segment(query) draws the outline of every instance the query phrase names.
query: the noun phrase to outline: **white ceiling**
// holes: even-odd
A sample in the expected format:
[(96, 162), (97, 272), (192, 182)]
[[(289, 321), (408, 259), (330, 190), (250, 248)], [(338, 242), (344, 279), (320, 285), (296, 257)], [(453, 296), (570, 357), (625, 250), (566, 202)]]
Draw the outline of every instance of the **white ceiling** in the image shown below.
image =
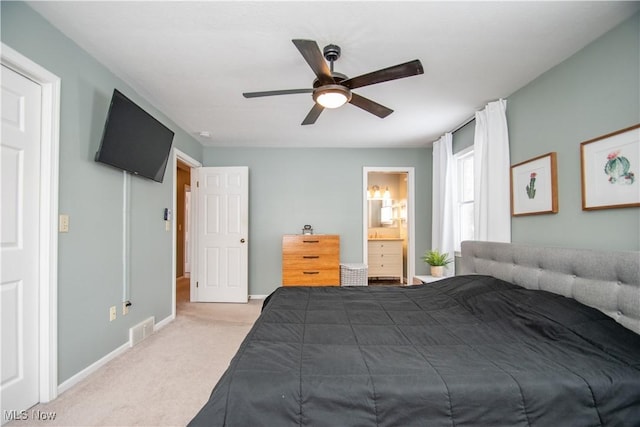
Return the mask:
[[(639, 2), (463, 2), (277, 1), (115, 2), (77, 1), (73, 2), (29, 2), (30, 6), (102, 63), (183, 128), (207, 146), (286, 147), (423, 147), (463, 122), (490, 101), (506, 97), (568, 57), (639, 10)], [(316, 40), (320, 48), (331, 43), (342, 47), (342, 56), (335, 64), (335, 70), (352, 77), (415, 59), (421, 59), (425, 74), (356, 89), (356, 92), (396, 111), (383, 120), (349, 104), (335, 110), (325, 110), (314, 126), (299, 125), (313, 105), (310, 93), (245, 99), (241, 92), (310, 88), (315, 76), (290, 39), (296, 38)], [(211, 138), (198, 137), (199, 131), (210, 131)]]

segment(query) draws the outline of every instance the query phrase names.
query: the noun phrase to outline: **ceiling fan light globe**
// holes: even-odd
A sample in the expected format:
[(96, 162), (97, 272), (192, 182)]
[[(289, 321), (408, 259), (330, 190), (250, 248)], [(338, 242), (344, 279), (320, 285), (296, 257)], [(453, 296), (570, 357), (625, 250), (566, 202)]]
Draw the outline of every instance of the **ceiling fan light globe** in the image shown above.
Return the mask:
[(326, 108), (337, 108), (343, 105), (347, 102), (347, 98), (342, 93), (332, 92), (326, 92), (319, 95), (316, 100), (319, 104)]
[(324, 85), (314, 90), (313, 95), (314, 101), (323, 107), (333, 109), (341, 106), (350, 101), (351, 97), (351, 93), (348, 88), (338, 85)]

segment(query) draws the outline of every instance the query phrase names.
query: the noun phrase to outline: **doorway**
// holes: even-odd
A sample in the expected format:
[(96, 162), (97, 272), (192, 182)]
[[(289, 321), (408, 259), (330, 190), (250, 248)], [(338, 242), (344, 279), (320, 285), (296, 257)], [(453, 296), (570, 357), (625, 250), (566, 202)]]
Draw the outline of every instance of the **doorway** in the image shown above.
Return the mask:
[(173, 257), (172, 280), (173, 285), (172, 310), (172, 318), (175, 318), (177, 308), (183, 303), (191, 302), (191, 276), (190, 272), (192, 248), (192, 241), (190, 233), (193, 215), (193, 200), (186, 191), (191, 189), (192, 183), (191, 181), (196, 174), (196, 168), (201, 167), (199, 162), (174, 147), (173, 152), (173, 205), (172, 210), (174, 214), (172, 219), (173, 235)]
[(189, 215), (190, 209), (189, 205), (190, 199), (191, 167), (183, 161), (178, 158), (176, 169), (176, 193), (175, 226), (174, 230), (175, 234), (176, 248), (175, 268), (176, 272), (176, 301), (178, 304), (182, 302), (189, 302), (189, 291), (190, 265), (189, 258), (191, 254), (189, 246)]
[(368, 265), (368, 284), (373, 285), (392, 285), (411, 284), (415, 275), (414, 202), (414, 169), (410, 167), (364, 167), (363, 172), (363, 253), (364, 263)]

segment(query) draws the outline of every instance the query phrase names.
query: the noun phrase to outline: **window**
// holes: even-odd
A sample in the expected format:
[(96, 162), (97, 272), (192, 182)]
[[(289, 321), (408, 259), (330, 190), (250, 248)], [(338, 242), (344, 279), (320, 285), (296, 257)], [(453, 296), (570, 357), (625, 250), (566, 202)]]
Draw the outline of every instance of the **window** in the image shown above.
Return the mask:
[(459, 152), (454, 155), (457, 186), (455, 193), (456, 206), (454, 231), (455, 249), (458, 253), (461, 249), (461, 241), (474, 239), (474, 165), (473, 146)]

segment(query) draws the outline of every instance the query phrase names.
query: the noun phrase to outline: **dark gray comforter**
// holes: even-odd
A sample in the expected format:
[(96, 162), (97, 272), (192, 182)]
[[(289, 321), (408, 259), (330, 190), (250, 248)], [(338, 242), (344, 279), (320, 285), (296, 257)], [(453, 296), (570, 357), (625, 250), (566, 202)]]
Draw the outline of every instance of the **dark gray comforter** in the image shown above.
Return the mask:
[(603, 314), (567, 298), (545, 292), (527, 290), (488, 276), (460, 276), (425, 285), (406, 287), (285, 287), (277, 289), (267, 300), (262, 313), (203, 408), (189, 426), (450, 426), (473, 425), (500, 426), (553, 426), (640, 425), (640, 337)]

